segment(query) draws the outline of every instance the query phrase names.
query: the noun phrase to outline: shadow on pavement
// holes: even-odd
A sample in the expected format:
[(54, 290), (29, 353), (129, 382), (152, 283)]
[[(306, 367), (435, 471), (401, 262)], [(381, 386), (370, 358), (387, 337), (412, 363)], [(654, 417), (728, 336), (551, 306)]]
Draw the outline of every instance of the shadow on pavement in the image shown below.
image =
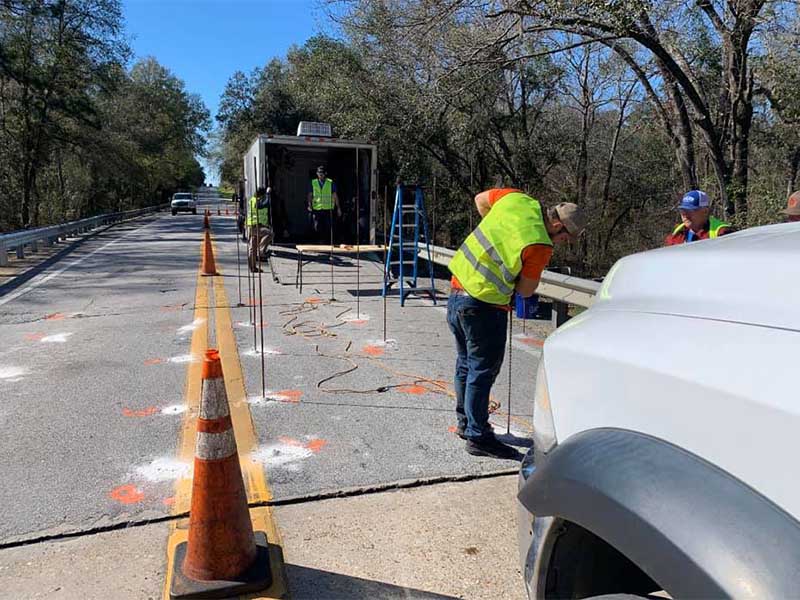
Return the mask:
[(520, 447), (528, 448), (532, 447), (533, 443), (532, 439), (525, 437), (520, 437), (513, 434), (501, 433), (495, 432), (495, 437), (500, 441), (505, 444)]
[(455, 596), (443, 595), (372, 580), (363, 579), (342, 574), (301, 566), (285, 564), (291, 597), (296, 600), (317, 599), (336, 599), (340, 598), (357, 599), (389, 599), (394, 598), (432, 600), (446, 600), (455, 599)]
[(72, 238), (66, 241), (62, 240), (55, 244), (62, 247), (58, 251), (36, 264), (32, 265), (22, 272), (14, 276), (7, 282), (0, 286), (0, 298), (20, 287), (62, 259), (70, 255), (85, 243), (99, 236), (107, 231), (112, 225), (86, 234), (79, 238)]

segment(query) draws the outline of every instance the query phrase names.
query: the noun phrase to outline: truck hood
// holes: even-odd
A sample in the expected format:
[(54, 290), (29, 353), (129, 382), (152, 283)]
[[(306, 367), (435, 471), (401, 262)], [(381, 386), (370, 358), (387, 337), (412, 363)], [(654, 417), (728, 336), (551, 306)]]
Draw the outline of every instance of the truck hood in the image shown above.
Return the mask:
[(615, 264), (607, 275), (591, 310), (615, 310), (658, 313), (735, 322), (800, 331), (800, 223), (788, 223), (748, 229), (713, 240), (707, 240), (640, 253), (622, 259)]

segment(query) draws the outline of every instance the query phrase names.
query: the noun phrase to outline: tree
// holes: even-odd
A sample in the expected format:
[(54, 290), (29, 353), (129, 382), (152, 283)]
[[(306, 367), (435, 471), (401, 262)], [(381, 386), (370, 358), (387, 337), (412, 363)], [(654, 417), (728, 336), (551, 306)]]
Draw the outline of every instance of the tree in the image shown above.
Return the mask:
[(93, 215), (105, 210), (123, 210), (163, 201), (176, 189), (201, 184), (205, 178), (197, 158), (205, 153), (204, 132), (209, 128), (209, 114), (198, 97), (187, 92), (183, 83), (153, 59), (145, 59), (127, 69), (128, 51), (122, 40), (119, 5), (113, 0), (17, 0), (0, 4), (0, 229), (25, 227)]
[(8, 159), (12, 161), (12, 171), (19, 178), (20, 200), (12, 205), (12, 212), (19, 225), (39, 224), (39, 197), (37, 193), (37, 183), (41, 170), (50, 161), (57, 143), (67, 141), (74, 127), (99, 127), (91, 96), (93, 89), (105, 87), (107, 70), (113, 63), (124, 60), (127, 49), (121, 38), (121, 13), (117, 0), (21, 0), (0, 5), (0, 20), (2, 24), (0, 44), (4, 49), (0, 63), (3, 99), (3, 138), (9, 145)]

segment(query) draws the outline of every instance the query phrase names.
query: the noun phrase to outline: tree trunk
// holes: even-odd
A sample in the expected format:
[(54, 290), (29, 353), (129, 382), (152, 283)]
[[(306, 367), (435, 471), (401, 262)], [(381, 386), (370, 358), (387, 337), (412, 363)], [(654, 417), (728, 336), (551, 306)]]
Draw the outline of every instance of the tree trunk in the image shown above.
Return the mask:
[(584, 59), (581, 65), (580, 83), (581, 89), (581, 115), (582, 119), (581, 128), (581, 137), (580, 141), (576, 177), (576, 204), (585, 205), (588, 193), (588, 141), (592, 125), (592, 117), (591, 113), (593, 110), (591, 94), (589, 87), (589, 70), (591, 55), (590, 49), (587, 48), (584, 53)]
[(657, 59), (656, 62), (668, 92), (667, 105), (672, 115), (672, 122), (676, 124), (673, 130), (673, 137), (672, 141), (675, 154), (680, 171), (685, 191), (699, 188), (695, 157), (695, 152), (692, 125), (683, 94), (675, 78), (662, 61)]
[(741, 42), (733, 60), (733, 65), (731, 69), (731, 87), (735, 90), (734, 101), (731, 109), (732, 133), (731, 147), (732, 153), (732, 170), (730, 188), (731, 201), (734, 205), (737, 214), (744, 218), (747, 213), (747, 201), (749, 166), (749, 138), (752, 124), (753, 110), (752, 98), (753, 92), (753, 72), (748, 72), (747, 61), (747, 41)]

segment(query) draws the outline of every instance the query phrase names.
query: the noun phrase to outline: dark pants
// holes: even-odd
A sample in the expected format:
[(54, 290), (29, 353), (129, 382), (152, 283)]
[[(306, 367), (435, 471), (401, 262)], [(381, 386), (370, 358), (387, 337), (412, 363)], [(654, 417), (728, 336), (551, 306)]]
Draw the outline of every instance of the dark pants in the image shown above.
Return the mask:
[(459, 426), (464, 428), (466, 437), (476, 439), (493, 433), (489, 424), (489, 408), (490, 390), (501, 368), (504, 358), (508, 313), (496, 306), (479, 301), (463, 293), (451, 293), (448, 303), (447, 319), (449, 327), (456, 339), (457, 357), (454, 381), (456, 397), (456, 410)]
[(318, 211), (312, 211), (312, 224), (315, 235), (315, 241), (320, 244), (330, 244), (332, 239), (331, 228), (332, 210), (320, 210)]
[(265, 258), (268, 247), (272, 240), (272, 232), (268, 227), (262, 225), (258, 226), (251, 226), (249, 233), (250, 236), (248, 246), (248, 265), (251, 271), (255, 271), (259, 260)]

